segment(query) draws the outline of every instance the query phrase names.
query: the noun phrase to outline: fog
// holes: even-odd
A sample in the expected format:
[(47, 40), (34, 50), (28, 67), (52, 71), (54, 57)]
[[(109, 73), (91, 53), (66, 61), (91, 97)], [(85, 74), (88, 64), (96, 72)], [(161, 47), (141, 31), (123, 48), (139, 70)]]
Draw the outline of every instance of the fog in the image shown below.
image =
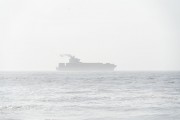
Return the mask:
[(14, 71), (18, 70), (55, 70), (58, 63), (64, 61), (60, 56), (60, 54), (71, 54), (81, 59), (82, 62), (93, 62), (112, 63), (117, 65), (116, 70), (180, 70), (180, 6), (180, 0), (0, 0), (0, 70), (10, 70)]

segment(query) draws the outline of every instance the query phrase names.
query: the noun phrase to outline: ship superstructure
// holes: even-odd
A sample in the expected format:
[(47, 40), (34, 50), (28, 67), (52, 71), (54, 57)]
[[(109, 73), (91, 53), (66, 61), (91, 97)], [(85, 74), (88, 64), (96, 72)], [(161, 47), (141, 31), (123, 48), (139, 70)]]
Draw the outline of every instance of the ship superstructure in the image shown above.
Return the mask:
[(67, 63), (59, 63), (57, 68), (55, 68), (59, 71), (114, 71), (114, 70), (116, 66), (116, 65), (108, 63), (102, 64), (104, 63), (83, 63), (79, 60), (81, 59), (79, 59), (74, 56), (67, 54), (65, 55), (61, 55), (62, 57), (65, 56), (69, 57), (69, 62)]

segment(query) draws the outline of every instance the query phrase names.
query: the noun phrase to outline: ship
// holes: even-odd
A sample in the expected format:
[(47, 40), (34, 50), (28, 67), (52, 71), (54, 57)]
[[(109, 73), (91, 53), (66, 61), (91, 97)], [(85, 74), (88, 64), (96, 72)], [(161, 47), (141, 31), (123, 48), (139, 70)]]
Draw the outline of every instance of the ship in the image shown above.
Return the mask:
[(116, 66), (115, 64), (107, 63), (85, 63), (81, 62), (79, 58), (76, 58), (75, 56), (68, 54), (64, 54), (66, 55), (61, 55), (61, 57), (64, 57), (65, 56), (69, 58), (69, 62), (67, 63), (59, 63), (57, 68), (56, 69), (56, 70), (61, 71), (114, 71), (114, 70)]

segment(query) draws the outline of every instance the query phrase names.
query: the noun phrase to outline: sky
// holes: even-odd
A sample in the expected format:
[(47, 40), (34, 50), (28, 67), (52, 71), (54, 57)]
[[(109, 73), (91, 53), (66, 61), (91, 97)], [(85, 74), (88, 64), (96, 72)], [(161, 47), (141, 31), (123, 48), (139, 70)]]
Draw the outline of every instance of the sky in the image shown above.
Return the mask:
[(0, 0), (0, 71), (13, 71), (54, 70), (59, 62), (65, 62), (68, 60), (60, 57), (60, 54), (71, 54), (81, 59), (82, 62), (92, 62), (113, 63), (117, 65), (116, 70), (131, 70), (180, 70), (180, 6), (180, 0)]

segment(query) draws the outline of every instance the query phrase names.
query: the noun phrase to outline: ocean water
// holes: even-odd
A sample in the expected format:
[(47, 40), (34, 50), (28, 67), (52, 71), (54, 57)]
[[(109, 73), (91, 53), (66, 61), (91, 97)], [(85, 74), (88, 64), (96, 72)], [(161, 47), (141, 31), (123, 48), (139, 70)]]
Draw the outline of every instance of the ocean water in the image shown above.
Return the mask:
[(90, 72), (43, 72), (0, 72), (0, 120), (180, 120), (180, 72)]

